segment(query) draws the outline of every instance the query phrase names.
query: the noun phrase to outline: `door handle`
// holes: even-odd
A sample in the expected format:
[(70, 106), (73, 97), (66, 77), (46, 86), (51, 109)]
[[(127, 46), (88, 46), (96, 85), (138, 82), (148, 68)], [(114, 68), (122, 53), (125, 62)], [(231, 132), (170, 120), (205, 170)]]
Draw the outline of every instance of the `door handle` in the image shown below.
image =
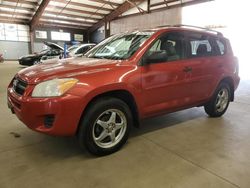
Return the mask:
[(182, 70), (185, 72), (192, 72), (192, 67), (186, 67)]

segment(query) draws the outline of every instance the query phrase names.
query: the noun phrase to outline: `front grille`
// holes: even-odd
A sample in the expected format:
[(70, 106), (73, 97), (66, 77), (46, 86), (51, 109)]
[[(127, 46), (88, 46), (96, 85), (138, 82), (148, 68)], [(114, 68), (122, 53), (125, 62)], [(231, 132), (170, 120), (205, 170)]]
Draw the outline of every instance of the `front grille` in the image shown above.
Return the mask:
[(22, 79), (16, 78), (13, 80), (13, 88), (16, 93), (20, 95), (23, 95), (27, 86), (27, 83), (26, 82), (21, 80)]

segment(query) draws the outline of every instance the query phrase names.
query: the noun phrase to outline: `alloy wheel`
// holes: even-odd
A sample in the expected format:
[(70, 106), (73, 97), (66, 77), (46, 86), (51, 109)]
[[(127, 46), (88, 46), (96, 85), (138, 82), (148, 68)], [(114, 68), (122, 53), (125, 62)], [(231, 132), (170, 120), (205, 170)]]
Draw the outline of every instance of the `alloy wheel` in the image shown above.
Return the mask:
[(229, 99), (229, 94), (227, 89), (226, 88), (222, 88), (219, 92), (216, 99), (216, 109), (219, 113), (220, 112), (224, 111), (227, 106)]
[(120, 142), (124, 135), (126, 131), (127, 127), (127, 122), (125, 114), (121, 111), (117, 109), (111, 109), (104, 111), (96, 120), (93, 127), (92, 134), (94, 141), (96, 145), (102, 148), (110, 148), (114, 146)]

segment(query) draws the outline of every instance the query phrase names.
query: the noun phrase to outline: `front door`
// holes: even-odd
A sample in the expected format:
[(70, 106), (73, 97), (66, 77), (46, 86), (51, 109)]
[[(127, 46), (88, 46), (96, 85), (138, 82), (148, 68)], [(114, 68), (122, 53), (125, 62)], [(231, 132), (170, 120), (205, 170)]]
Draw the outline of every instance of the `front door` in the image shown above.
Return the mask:
[(184, 59), (184, 36), (179, 33), (168, 33), (163, 35), (155, 41), (149, 49), (145, 54), (143, 58), (144, 63), (141, 68), (142, 80), (142, 87), (144, 106), (144, 114), (147, 116), (156, 115), (159, 113), (161, 113), (174, 110), (184, 106), (190, 104), (190, 98), (191, 92), (189, 79), (190, 77), (190, 71), (187, 66), (187, 60)]

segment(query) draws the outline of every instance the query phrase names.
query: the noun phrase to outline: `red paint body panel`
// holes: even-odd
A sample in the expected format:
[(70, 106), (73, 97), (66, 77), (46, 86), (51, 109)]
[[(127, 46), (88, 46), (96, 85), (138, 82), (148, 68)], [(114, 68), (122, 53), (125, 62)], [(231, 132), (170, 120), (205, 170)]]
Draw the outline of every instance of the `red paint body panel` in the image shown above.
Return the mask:
[[(74, 58), (62, 60), (57, 64), (49, 63), (31, 67), (21, 70), (16, 76), (25, 81), (29, 84), (22, 97), (18, 95), (12, 89), (13, 83), (11, 82), (8, 88), (8, 100), (9, 106), (15, 113), (20, 120), (30, 128), (37, 131), (53, 135), (70, 136), (75, 134), (77, 130), (79, 122), (86, 107), (93, 98), (101, 94), (111, 91), (124, 90), (130, 93), (133, 97), (137, 106), (139, 118), (144, 118), (178, 110), (186, 108), (200, 105), (209, 100), (220, 81), (224, 78), (229, 78), (233, 81), (235, 90), (239, 83), (239, 79), (238, 75), (234, 73), (235, 63), (232, 59), (232, 55), (216, 57), (188, 59), (165, 63), (153, 64), (142, 66), (138, 65), (143, 55), (149, 47), (162, 33), (178, 29), (163, 29), (158, 31), (140, 47), (140, 48), (129, 60), (110, 60), (100, 59)], [(61, 97), (41, 98), (35, 98), (31, 97), (32, 92), (36, 84), (55, 78), (75, 78), (80, 81)], [(44, 125), (44, 117), (47, 115), (54, 115), (55, 119), (52, 127), (47, 129)], [(193, 68), (192, 73), (186, 73), (182, 70), (188, 66)]]
[[(12, 89), (9, 89), (8, 93), (8, 97), (9, 105), (13, 107), (16, 116), (30, 128), (39, 132), (42, 132), (53, 135), (62, 135), (60, 136), (74, 135), (78, 125), (81, 116), (82, 110), (86, 105), (79, 96), (75, 96), (68, 94), (62, 97), (39, 99), (27, 97), (19, 97), (14, 93)], [(46, 115), (55, 115), (55, 120), (53, 126), (50, 128), (46, 128), (44, 125), (44, 119)]]

